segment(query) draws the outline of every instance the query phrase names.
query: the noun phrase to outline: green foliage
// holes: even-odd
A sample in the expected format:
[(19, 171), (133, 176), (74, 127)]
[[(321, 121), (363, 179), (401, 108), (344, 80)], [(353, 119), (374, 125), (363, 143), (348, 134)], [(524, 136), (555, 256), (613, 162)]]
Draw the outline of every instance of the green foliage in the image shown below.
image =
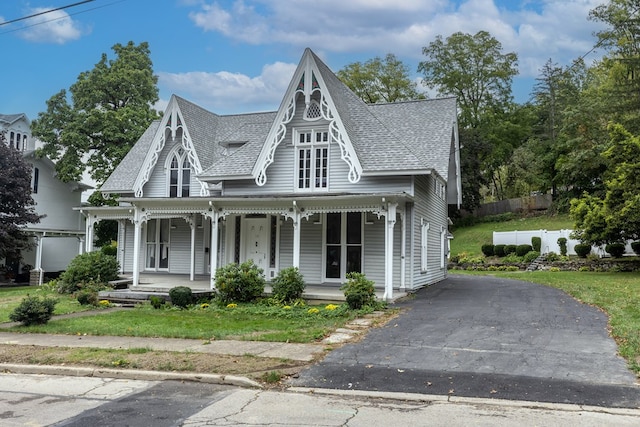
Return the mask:
[(541, 241), (542, 241), (541, 237), (535, 236), (531, 238), (531, 244), (534, 251), (540, 252), (541, 248)]
[(503, 257), (506, 255), (505, 252), (505, 246), (507, 246), (503, 244), (499, 244), (494, 246), (494, 251), (495, 255), (499, 257)]
[(105, 283), (118, 279), (119, 264), (116, 258), (105, 254), (100, 251), (83, 253), (75, 257), (70, 263), (65, 272), (60, 275), (59, 280), (61, 293), (72, 293), (81, 288), (81, 284), (89, 282)]
[(161, 309), (166, 304), (166, 300), (163, 297), (155, 295), (150, 295), (149, 299), (151, 306), (155, 309)]
[(513, 244), (507, 244), (504, 249), (505, 255), (506, 256), (510, 255), (511, 254), (515, 254), (517, 249), (517, 246)]
[(263, 275), (263, 270), (254, 264), (253, 260), (248, 260), (239, 265), (232, 263), (217, 269), (215, 276), (215, 280), (217, 293), (217, 297), (222, 304), (227, 304), (233, 302), (248, 302), (253, 301), (260, 297), (264, 292), (266, 282)]
[(605, 247), (605, 251), (615, 258), (619, 258), (622, 257), (625, 251), (625, 245), (622, 243), (610, 243), (612, 244), (607, 244)]
[(561, 259), (561, 256), (554, 252), (550, 252), (545, 255), (545, 259), (547, 262), (551, 262), (558, 261)]
[(23, 229), (24, 225), (40, 222), (40, 217), (35, 210), (35, 203), (32, 197), (31, 178), (31, 168), (22, 156), (22, 152), (10, 147), (5, 139), (5, 133), (0, 129), (0, 260), (5, 258), (5, 262), (8, 266), (10, 261), (19, 262), (21, 258), (21, 252), (34, 246), (33, 240)]
[(303, 276), (297, 267), (289, 267), (279, 271), (278, 275), (274, 279), (271, 284), (272, 286), (272, 292), (275, 297), (285, 302), (295, 301), (301, 297), (306, 286)]
[(27, 295), (9, 316), (10, 320), (14, 322), (20, 322), (26, 326), (41, 324), (46, 324), (51, 318), (53, 314), (57, 300), (50, 298), (46, 298), (34, 297)]
[(82, 305), (87, 305), (98, 306), (98, 296), (97, 292), (87, 289), (83, 289), (77, 292), (76, 297), (77, 301)]
[(173, 305), (182, 308), (186, 308), (190, 305), (194, 303), (194, 297), (192, 291), (192, 289), (186, 286), (177, 286), (169, 290), (169, 296)]
[(363, 63), (357, 62), (349, 64), (337, 72), (337, 76), (359, 97), (365, 102), (371, 104), (382, 102), (395, 102), (425, 98), (417, 89), (417, 84), (413, 80), (408, 66), (391, 54), (387, 54), (384, 59), (376, 57)]
[(516, 246), (516, 252), (515, 250), (516, 255), (522, 257), (533, 250), (533, 249), (532, 245), (526, 244), (521, 244)]
[[(64, 181), (79, 181), (86, 167), (92, 178), (102, 184), (158, 114), (153, 106), (158, 100), (157, 76), (153, 75), (153, 67), (148, 43), (143, 42), (136, 46), (132, 41), (125, 45), (115, 44), (112, 48), (117, 58), (109, 60), (105, 53), (92, 70), (80, 73), (77, 80), (69, 89), (70, 97), (64, 89), (51, 97), (47, 102), (47, 110), (40, 113), (32, 123), (32, 136), (44, 142), (43, 153), (55, 161), (57, 176)], [(86, 154), (88, 161), (82, 159)]]
[(508, 254), (502, 259), (502, 262), (507, 263), (521, 263), (524, 259), (520, 256), (516, 255), (515, 251), (510, 253)]
[(631, 242), (631, 247), (633, 251), (636, 255), (640, 255), (640, 241), (633, 241), (635, 242)]
[(113, 256), (117, 256), (117, 244), (116, 242), (112, 242), (109, 244), (105, 245), (100, 248), (100, 251), (106, 255)]
[(356, 272), (347, 273), (347, 282), (340, 288), (343, 290), (348, 306), (352, 309), (361, 309), (362, 307), (375, 305), (376, 301), (374, 282), (366, 278), (365, 274)]
[(493, 256), (495, 253), (495, 246), (492, 244), (483, 244), (481, 248), (483, 254), (487, 257)]
[(579, 243), (581, 244), (577, 244), (573, 247), (577, 255), (581, 258), (586, 258), (591, 252), (591, 245), (587, 243)]
[(540, 252), (538, 251), (528, 251), (523, 257), (523, 262), (530, 263), (535, 260), (539, 255), (540, 257)]
[(557, 242), (560, 248), (560, 252), (562, 256), (566, 256), (567, 254), (567, 239), (563, 237), (559, 237), (561, 238), (558, 238)]

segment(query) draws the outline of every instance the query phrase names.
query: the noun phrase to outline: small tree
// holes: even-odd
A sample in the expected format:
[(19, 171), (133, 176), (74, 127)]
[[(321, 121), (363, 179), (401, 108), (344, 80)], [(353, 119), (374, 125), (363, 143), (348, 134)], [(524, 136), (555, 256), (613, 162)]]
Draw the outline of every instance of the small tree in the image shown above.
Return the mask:
[(5, 132), (0, 132), (0, 259), (10, 260), (14, 262), (21, 261), (21, 252), (32, 247), (33, 243), (29, 237), (23, 230), (23, 225), (39, 223), (41, 217), (35, 211), (35, 203), (32, 197), (31, 178), (31, 168), (24, 160), (22, 153), (8, 146), (5, 139)]
[(70, 263), (66, 271), (62, 273), (59, 279), (61, 293), (72, 293), (80, 289), (82, 284), (93, 282), (100, 284), (107, 283), (118, 278), (119, 264), (116, 257), (106, 254), (100, 251), (83, 253), (75, 257)]
[(557, 242), (560, 248), (560, 252), (562, 256), (566, 256), (567, 254), (567, 239), (563, 237), (559, 237), (561, 238), (558, 238)]
[(281, 270), (272, 282), (272, 292), (275, 297), (286, 302), (295, 300), (301, 298), (306, 285), (302, 275), (297, 267), (291, 267)]

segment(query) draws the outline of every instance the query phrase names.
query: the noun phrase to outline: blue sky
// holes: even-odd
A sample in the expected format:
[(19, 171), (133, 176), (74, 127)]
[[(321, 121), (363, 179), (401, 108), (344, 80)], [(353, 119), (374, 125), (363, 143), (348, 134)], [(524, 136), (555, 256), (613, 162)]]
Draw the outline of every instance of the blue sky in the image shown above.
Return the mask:
[[(162, 110), (172, 93), (177, 94), (218, 114), (272, 110), (277, 109), (293, 71), (306, 47), (311, 47), (335, 72), (350, 63), (393, 53), (407, 64), (418, 80), (417, 65), (423, 58), (421, 50), (439, 35), (446, 37), (457, 31), (473, 34), (480, 30), (487, 30), (502, 43), (503, 51), (518, 53), (520, 76), (514, 80), (514, 96), (519, 103), (528, 100), (537, 72), (548, 59), (563, 65), (588, 52), (595, 44), (593, 33), (600, 25), (587, 19), (589, 11), (606, 0), (217, 0), (94, 0), (87, 3), (21, 21), (0, 26), (0, 43), (2, 54), (0, 113), (9, 114), (25, 112), (32, 120), (46, 108), (46, 101), (61, 89), (69, 89), (81, 72), (91, 70), (104, 52), (113, 59), (112, 45), (148, 41), (155, 72), (159, 77), (160, 101), (156, 107)], [(0, 7), (0, 23), (75, 3), (82, 0), (2, 0)], [(593, 52), (585, 59), (594, 61), (601, 53)]]

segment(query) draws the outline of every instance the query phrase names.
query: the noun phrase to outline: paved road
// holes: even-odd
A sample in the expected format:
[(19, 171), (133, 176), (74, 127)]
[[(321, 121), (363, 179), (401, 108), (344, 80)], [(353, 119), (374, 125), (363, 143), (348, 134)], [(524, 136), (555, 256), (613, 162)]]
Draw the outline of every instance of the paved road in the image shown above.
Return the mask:
[(186, 426), (193, 427), (220, 425), (229, 426), (371, 426), (376, 425), (445, 426), (450, 427), (474, 425), (507, 426), (636, 426), (640, 424), (640, 410), (588, 408), (565, 405), (523, 405), (517, 402), (488, 401), (432, 396), (397, 396), (400, 400), (388, 399), (383, 396), (367, 397), (349, 391), (342, 395), (327, 395), (305, 392), (279, 392), (191, 382), (166, 381), (162, 382), (97, 378), (38, 375), (21, 375), (0, 373), (0, 425), (8, 427), (20, 426), (111, 427), (127, 426), (144, 427)]
[(415, 298), (399, 305), (407, 310), (394, 321), (382, 328), (371, 330), (361, 342), (346, 345), (330, 353), (322, 362), (303, 372), (299, 378), (292, 381), (293, 385), (324, 388), (391, 391), (582, 404), (615, 407), (640, 407), (640, 389), (632, 372), (627, 369), (625, 361), (616, 355), (617, 347), (607, 332), (607, 316), (599, 310), (576, 301), (559, 290), (535, 284), (491, 277), (451, 276), (446, 280), (416, 293)]

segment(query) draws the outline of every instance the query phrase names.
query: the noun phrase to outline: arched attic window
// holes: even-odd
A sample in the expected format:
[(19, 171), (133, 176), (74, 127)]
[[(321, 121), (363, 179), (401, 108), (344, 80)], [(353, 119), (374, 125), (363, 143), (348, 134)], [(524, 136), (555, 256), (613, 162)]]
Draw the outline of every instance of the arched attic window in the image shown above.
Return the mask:
[(187, 154), (181, 146), (179, 149), (174, 151), (169, 157), (168, 190), (169, 197), (189, 197), (190, 193), (190, 178), (191, 172)]

